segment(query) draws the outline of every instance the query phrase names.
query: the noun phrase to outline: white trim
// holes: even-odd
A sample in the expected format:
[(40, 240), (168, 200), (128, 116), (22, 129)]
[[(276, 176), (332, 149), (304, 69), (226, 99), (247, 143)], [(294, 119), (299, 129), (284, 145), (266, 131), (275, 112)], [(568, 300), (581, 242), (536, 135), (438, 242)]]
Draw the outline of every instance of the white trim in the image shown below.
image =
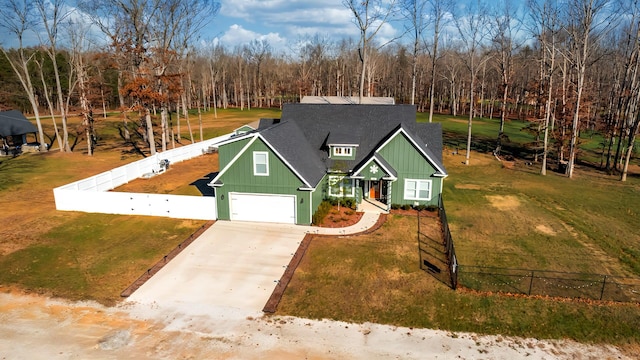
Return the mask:
[(246, 134), (241, 134), (229, 137), (229, 138), (220, 142), (214, 143), (217, 147), (238, 141), (246, 139), (251, 137), (255, 137), (255, 133), (244, 133)]
[(287, 160), (276, 150), (274, 146), (272, 146), (259, 132), (257, 135), (270, 149), (298, 178), (302, 180), (305, 185), (309, 188), (314, 188)]
[[(269, 176), (269, 152), (265, 151), (253, 151), (253, 175), (256, 176)], [(265, 172), (259, 172), (257, 166), (260, 165), (265, 165), (266, 169), (265, 168)], [(262, 155), (264, 155), (265, 159), (264, 163), (259, 162), (257, 158), (258, 157)]]
[[(403, 133), (406, 137), (414, 146), (436, 169), (440, 174), (440, 176), (446, 177), (447, 175), (444, 169), (440, 168), (434, 160), (426, 153), (424, 151), (421, 146), (417, 143), (415, 141), (410, 134), (405, 131), (401, 126), (390, 138), (381, 145), (374, 151), (377, 153), (396, 137), (399, 133)], [(436, 176), (436, 174), (433, 175)]]
[[(354, 174), (358, 174), (372, 161), (373, 161), (384, 170), (384, 172), (394, 179), (396, 179), (396, 178), (388, 168), (383, 165), (381, 161), (376, 157), (379, 155), (376, 150), (376, 153), (366, 162), (358, 169), (354, 172)], [(356, 178), (363, 178), (362, 174), (361, 176), (356, 176)]]
[[(255, 130), (257, 129), (253, 127), (248, 124), (244, 124), (246, 125), (243, 125), (233, 130), (234, 133), (237, 134), (237, 131), (245, 127), (252, 128), (250, 129)], [(239, 134), (242, 135), (246, 133), (241, 133), (243, 134)]]
[[(329, 196), (338, 197), (355, 197), (355, 186), (354, 179), (348, 177), (343, 175), (330, 175), (328, 179), (329, 191), (328, 190)], [(346, 177), (351, 183), (351, 194), (345, 194), (345, 190), (343, 186), (343, 181)], [(337, 194), (332, 192), (334, 184), (339, 184), (339, 193)], [(337, 180), (332, 184), (332, 178)]]
[(328, 146), (333, 147), (359, 147), (359, 144), (343, 143), (329, 143)]
[(258, 133), (250, 133), (245, 135), (244, 135), (233, 138), (233, 141), (229, 141), (221, 142), (221, 144), (226, 144), (235, 141), (248, 138), (252, 138), (252, 140), (236, 154), (236, 155), (227, 165), (224, 169), (220, 171), (216, 177), (209, 182), (209, 186), (213, 186), (213, 183), (219, 179), (222, 175), (228, 171), (228, 170), (249, 147), (259, 138), (264, 142), (267, 146), (278, 158), (280, 160), (308, 187), (306, 188), (315, 189), (304, 177), (302, 177), (299, 173), (290, 163), (286, 161), (282, 155), (277, 152), (273, 146), (262, 136)]
[[(429, 201), (432, 199), (433, 191), (432, 180), (424, 179), (404, 179), (403, 198), (405, 200), (418, 200)], [(428, 197), (420, 197), (420, 184), (428, 184), (428, 189), (429, 193)], [(407, 196), (407, 187), (408, 189), (407, 182), (415, 182), (415, 188), (413, 189), (415, 196)]]
[[(333, 145), (332, 147), (331, 145), (332, 151), (332, 156), (343, 157), (352, 157), (354, 152), (353, 151), (353, 147), (351, 146), (337, 146)], [(339, 149), (344, 152), (346, 153), (338, 153), (335, 151)]]
[(214, 183), (224, 174), (251, 145), (256, 141), (257, 137), (256, 135), (250, 135), (253, 137), (236, 155), (227, 165), (224, 169), (219, 172), (217, 176), (208, 183), (209, 186), (214, 186)]

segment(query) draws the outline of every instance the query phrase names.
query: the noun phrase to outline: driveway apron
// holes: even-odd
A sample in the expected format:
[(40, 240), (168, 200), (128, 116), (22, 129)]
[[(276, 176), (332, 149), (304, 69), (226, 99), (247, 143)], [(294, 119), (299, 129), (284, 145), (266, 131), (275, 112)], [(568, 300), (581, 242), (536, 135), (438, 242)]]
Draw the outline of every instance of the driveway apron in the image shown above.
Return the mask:
[(210, 315), (215, 312), (246, 314), (260, 313), (306, 233), (305, 227), (258, 223), (218, 221), (130, 296), (127, 301), (195, 315)]

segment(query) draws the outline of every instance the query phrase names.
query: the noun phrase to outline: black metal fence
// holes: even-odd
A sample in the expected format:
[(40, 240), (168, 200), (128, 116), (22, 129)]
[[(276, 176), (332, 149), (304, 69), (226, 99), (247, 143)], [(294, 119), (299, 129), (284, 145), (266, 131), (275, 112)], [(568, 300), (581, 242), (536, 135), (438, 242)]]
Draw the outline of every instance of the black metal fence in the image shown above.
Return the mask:
[(589, 299), (622, 302), (640, 302), (640, 279), (600, 274), (594, 274), (522, 269), (473, 266), (462, 265), (458, 268), (460, 283), (468, 288), (480, 291), (510, 293), (556, 297)]
[(433, 234), (429, 237), (426, 226), (433, 227), (433, 220), (427, 225), (426, 217), (418, 214), (418, 243), (421, 269), (429, 273), (443, 283), (455, 290), (459, 284), (467, 288), (484, 292), (492, 292), (568, 298), (577, 298), (607, 301), (640, 303), (640, 278), (634, 278), (611, 275), (511, 268), (459, 265), (457, 261), (455, 250), (442, 197), (440, 195), (438, 209), (438, 217), (440, 225), (440, 238)]
[(440, 281), (446, 284), (455, 290), (458, 283), (458, 266), (452, 237), (450, 232), (442, 198), (440, 195), (438, 209), (438, 217), (440, 225), (440, 239), (434, 239), (425, 234), (422, 230), (420, 212), (418, 212), (418, 243), (420, 258), (420, 268), (430, 273)]

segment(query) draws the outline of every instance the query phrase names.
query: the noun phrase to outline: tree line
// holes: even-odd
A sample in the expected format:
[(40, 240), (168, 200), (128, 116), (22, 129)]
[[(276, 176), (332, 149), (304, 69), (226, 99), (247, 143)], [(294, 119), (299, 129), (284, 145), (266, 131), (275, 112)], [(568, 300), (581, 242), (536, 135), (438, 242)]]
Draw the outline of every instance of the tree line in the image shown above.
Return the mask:
[[(197, 141), (188, 111), (196, 109), (202, 141), (201, 113), (222, 108), (280, 107), (283, 103), (299, 101), (303, 96), (395, 97), (396, 103), (414, 104), (432, 120), (433, 112), (468, 116), (467, 151), (471, 146), (471, 130), (476, 117), (495, 117), (501, 121), (493, 152), (499, 157), (504, 139), (504, 123), (510, 119), (525, 119), (536, 140), (533, 146), (542, 174), (546, 174), (549, 158), (565, 167), (567, 176), (572, 177), (582, 131), (600, 132), (604, 137), (602, 168), (625, 181), (640, 122), (640, 5), (638, 0), (527, 0), (525, 8), (513, 8), (509, 3), (469, 3), (461, 13), (453, 0), (426, 0), (364, 1), (342, 0), (359, 32), (359, 38), (333, 40), (319, 34), (295, 41), (286, 51), (275, 51), (267, 41), (258, 39), (234, 48), (197, 41), (202, 28), (215, 17), (220, 4), (209, 0), (131, 0), (79, 1), (78, 6), (107, 41), (97, 47), (89, 35), (91, 28), (64, 11), (64, 0), (4, 0), (0, 12), (5, 30), (20, 41), (16, 48), (2, 48), (0, 63), (3, 87), (0, 103), (32, 112), (38, 121), (40, 143), (45, 143), (40, 123), (49, 112), (60, 151), (72, 151), (66, 119), (70, 111), (81, 113), (84, 120), (81, 131), (91, 152), (93, 148), (95, 112), (120, 111), (122, 139), (142, 138), (151, 154), (172, 147), (185, 138), (192, 142)], [(406, 31), (398, 38), (383, 44), (376, 38), (383, 24), (401, 20)], [(38, 28), (40, 46), (31, 47), (22, 45), (26, 34)]]

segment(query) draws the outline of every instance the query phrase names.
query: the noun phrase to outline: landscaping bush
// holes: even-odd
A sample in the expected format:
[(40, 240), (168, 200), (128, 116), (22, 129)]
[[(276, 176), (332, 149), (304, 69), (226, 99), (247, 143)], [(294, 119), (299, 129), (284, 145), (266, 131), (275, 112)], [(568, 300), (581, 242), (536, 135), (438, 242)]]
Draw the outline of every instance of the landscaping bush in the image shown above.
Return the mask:
[(313, 224), (317, 225), (321, 224), (323, 220), (329, 213), (332, 207), (332, 202), (328, 200), (324, 200), (319, 206), (312, 218), (312, 220)]
[(402, 210), (411, 210), (412, 208), (412, 206), (408, 204), (404, 204), (403, 206), (402, 204)]
[(401, 205), (399, 204), (393, 203), (395, 204), (391, 204), (391, 209), (396, 210), (400, 209)]
[(343, 198), (340, 203), (341, 203), (342, 206), (347, 207), (354, 210), (356, 209), (356, 205), (357, 205), (354, 199), (352, 198)]

